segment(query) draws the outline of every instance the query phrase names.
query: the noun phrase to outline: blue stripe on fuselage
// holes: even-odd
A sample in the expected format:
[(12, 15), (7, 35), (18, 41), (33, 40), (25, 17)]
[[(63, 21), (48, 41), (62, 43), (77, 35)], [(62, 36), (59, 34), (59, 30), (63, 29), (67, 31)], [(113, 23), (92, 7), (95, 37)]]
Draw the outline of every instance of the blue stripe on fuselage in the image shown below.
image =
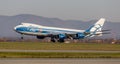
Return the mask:
[(16, 29), (16, 31), (21, 32), (27, 32), (38, 33), (42, 33), (46, 34), (44, 33), (49, 34), (54, 34), (67, 33), (72, 33), (70, 32), (75, 33), (77, 32), (64, 30), (52, 29), (41, 28), (33, 27), (20, 27)]
[[(48, 29), (44, 28), (41, 30), (45, 31), (49, 31), (60, 32), (73, 32), (75, 31), (69, 31), (65, 30), (53, 29)], [(76, 33), (77, 32), (75, 32), (75, 33)]]

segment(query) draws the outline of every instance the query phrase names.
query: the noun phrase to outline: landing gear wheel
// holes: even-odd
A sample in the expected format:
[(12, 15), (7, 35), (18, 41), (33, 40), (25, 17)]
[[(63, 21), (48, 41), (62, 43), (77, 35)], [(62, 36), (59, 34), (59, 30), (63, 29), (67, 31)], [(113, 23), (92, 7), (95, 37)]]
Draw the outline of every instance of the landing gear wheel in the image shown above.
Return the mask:
[(23, 39), (23, 37), (20, 38)]
[(65, 41), (66, 40), (62, 39), (57, 40), (62, 43), (65, 42)]
[(55, 38), (51, 38), (51, 42), (56, 42), (56, 39)]
[(22, 37), (25, 35), (21, 34), (21, 39), (25, 39)]

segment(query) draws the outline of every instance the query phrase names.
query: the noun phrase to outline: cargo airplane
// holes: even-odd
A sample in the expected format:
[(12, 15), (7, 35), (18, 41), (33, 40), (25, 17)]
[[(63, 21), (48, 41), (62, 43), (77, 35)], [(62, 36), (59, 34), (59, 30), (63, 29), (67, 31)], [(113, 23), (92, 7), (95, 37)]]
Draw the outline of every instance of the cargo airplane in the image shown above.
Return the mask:
[[(102, 30), (103, 25), (104, 25), (105, 20), (106, 19), (102, 18), (101, 19), (96, 22), (96, 23), (91, 26), (86, 30), (81, 30), (73, 29), (63, 28), (51, 27), (39, 25), (30, 23), (21, 23), (21, 25), (18, 25), (15, 27), (14, 28), (15, 31), (23, 35), (31, 35), (35, 36), (39, 39), (44, 39), (46, 37), (50, 37), (52, 42), (64, 42), (66, 38), (67, 39), (82, 39), (91, 37), (96, 36), (101, 36), (103, 34), (108, 34), (104, 32), (109, 31), (107, 30)], [(23, 37), (20, 38), (23, 39)]]

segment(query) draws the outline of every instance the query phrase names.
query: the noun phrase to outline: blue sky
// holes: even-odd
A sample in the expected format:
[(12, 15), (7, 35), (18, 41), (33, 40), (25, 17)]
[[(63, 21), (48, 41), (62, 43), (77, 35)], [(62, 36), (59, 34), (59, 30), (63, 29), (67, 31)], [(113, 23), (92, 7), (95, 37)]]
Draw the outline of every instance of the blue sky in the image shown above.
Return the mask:
[(102, 17), (107, 19), (109, 21), (116, 22), (120, 22), (120, 0), (0, 0), (0, 15), (6, 15), (11, 16), (21, 14), (32, 14), (36, 15), (41, 16), (52, 18), (59, 18), (65, 20), (81, 20), (88, 21), (94, 19), (98, 19)]

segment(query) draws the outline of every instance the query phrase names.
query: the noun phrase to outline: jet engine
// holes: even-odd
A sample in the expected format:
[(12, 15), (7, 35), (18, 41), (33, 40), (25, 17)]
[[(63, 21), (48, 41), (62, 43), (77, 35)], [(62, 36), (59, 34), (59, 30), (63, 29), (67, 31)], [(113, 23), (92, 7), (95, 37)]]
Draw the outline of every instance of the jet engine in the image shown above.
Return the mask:
[(58, 37), (58, 41), (60, 42), (64, 42), (64, 40), (66, 37), (66, 35), (64, 34), (59, 34)]
[(84, 33), (77, 33), (76, 36), (77, 39), (83, 39), (85, 37)]
[(64, 34), (60, 34), (58, 35), (59, 39), (65, 39), (66, 37), (66, 35)]

